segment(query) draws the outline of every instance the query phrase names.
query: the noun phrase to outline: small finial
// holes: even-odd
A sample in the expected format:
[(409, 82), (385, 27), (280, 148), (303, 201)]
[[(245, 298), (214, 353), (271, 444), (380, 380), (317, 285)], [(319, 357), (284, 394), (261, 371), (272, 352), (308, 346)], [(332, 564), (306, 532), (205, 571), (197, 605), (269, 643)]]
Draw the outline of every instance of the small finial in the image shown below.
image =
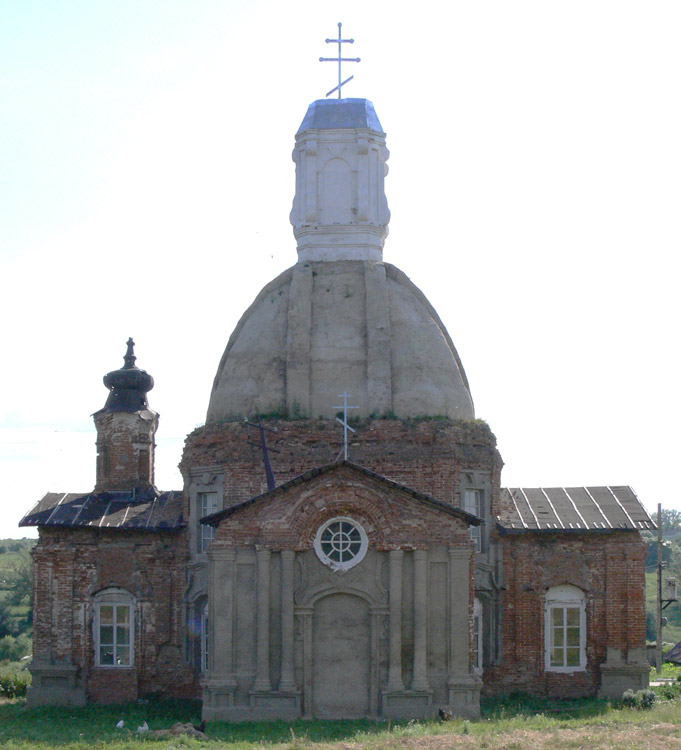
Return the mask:
[(135, 344), (131, 336), (126, 343), (127, 349), (124, 359), (125, 362), (124, 369), (130, 369), (135, 367), (136, 356), (134, 354), (134, 346)]
[(321, 57), (319, 58), (320, 62), (329, 61), (338, 63), (338, 85), (325, 94), (328, 98), (334, 91), (338, 90), (338, 98), (341, 99), (341, 87), (354, 78), (354, 76), (351, 76), (342, 82), (341, 77), (341, 62), (360, 62), (361, 58), (341, 58), (342, 50), (341, 46), (343, 43), (354, 44), (354, 39), (341, 39), (341, 33), (342, 23), (338, 22), (338, 39), (325, 39), (326, 43), (338, 43), (338, 56), (335, 58), (327, 58)]

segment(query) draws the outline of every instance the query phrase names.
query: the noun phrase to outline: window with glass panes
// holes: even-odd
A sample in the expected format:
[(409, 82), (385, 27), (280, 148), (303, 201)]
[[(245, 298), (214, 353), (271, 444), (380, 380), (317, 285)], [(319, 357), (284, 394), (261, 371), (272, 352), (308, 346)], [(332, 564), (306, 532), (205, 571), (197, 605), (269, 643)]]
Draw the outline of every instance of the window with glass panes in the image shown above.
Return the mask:
[(550, 625), (551, 629), (550, 638), (550, 667), (579, 667), (580, 663), (580, 608), (574, 607), (552, 606), (550, 610)]
[[(482, 503), (483, 497), (483, 491), (478, 489), (467, 489), (463, 491), (463, 509), (472, 514), (482, 518), (483, 507)], [(474, 542), (476, 551), (480, 552), (482, 548), (481, 530), (481, 526), (469, 526), (469, 535)]]
[(133, 665), (133, 609), (131, 604), (101, 601), (97, 605), (96, 650), (96, 661), (99, 666), (125, 667)]
[(585, 602), (583, 592), (575, 587), (565, 585), (556, 587), (547, 591), (546, 632), (546, 666), (547, 670), (570, 671), (585, 669)]
[(213, 539), (215, 530), (212, 526), (200, 523), (200, 519), (217, 511), (218, 496), (218, 492), (205, 492), (197, 494), (197, 503), (199, 511), (198, 538), (198, 552), (205, 552)]

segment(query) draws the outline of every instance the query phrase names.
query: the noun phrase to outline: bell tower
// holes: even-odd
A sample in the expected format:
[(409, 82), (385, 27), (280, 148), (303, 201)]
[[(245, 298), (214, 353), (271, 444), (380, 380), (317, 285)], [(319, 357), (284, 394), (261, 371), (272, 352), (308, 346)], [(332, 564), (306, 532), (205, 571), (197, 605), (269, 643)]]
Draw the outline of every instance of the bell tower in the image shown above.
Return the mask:
[(110, 392), (104, 407), (93, 415), (97, 433), (97, 461), (96, 492), (144, 489), (154, 486), (154, 439), (158, 424), (159, 415), (148, 408), (147, 393), (153, 388), (154, 382), (152, 376), (135, 366), (134, 341), (129, 338), (123, 368), (108, 373), (102, 381)]
[(387, 173), (388, 152), (383, 131), (372, 103), (365, 99), (317, 100), (310, 105), (297, 134), (293, 158), (296, 165), (296, 190), (290, 217), (297, 243), (298, 262), (352, 260), (381, 262), (384, 242), (387, 235), (390, 215), (384, 190), (384, 178)]

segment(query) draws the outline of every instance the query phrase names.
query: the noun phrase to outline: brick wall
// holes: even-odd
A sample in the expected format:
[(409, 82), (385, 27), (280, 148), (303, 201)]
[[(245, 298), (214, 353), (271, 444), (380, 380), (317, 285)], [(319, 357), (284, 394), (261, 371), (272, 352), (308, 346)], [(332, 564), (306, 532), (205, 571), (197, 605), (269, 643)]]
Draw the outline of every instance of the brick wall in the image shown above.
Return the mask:
[(97, 433), (96, 492), (137, 488), (145, 488), (154, 484), (154, 438), (158, 424), (158, 415), (149, 409), (137, 412), (97, 412), (94, 416)]
[[(78, 669), (79, 684), (84, 685), (88, 699), (97, 702), (119, 702), (134, 699), (142, 694), (162, 691), (169, 695), (195, 697), (199, 695), (198, 683), (183, 659), (185, 624), (183, 593), (186, 585), (184, 532), (169, 534), (108, 530), (43, 528), (33, 553), (35, 591), (34, 658), (37, 663), (73, 663)], [(93, 597), (98, 591), (111, 587), (124, 589), (134, 596), (135, 622), (135, 662), (133, 668), (103, 668), (95, 666), (93, 625), (94, 609)]]
[[(643, 563), (645, 551), (638, 532), (582, 533), (517, 533), (501, 537), (504, 576), (502, 596), (502, 647), (500, 664), (486, 668), (484, 675), (485, 691), (492, 694), (522, 691), (559, 696), (595, 694), (600, 684), (599, 665), (606, 661), (607, 647), (619, 650), (624, 661), (629, 651), (642, 648), (645, 643), (645, 587)], [(568, 674), (544, 671), (545, 618), (544, 595), (549, 587), (570, 583), (586, 593), (587, 667), (585, 671)]]
[[(465, 469), (491, 472), (494, 489), (492, 515), (496, 515), (501, 459), (496, 448), (496, 439), (486, 423), (435, 419), (368, 419), (352, 423), (357, 432), (351, 436), (349, 459), (393, 480), (443, 501), (458, 505), (460, 470)], [(190, 469), (203, 466), (219, 467), (224, 470), (224, 506), (232, 505), (267, 491), (265, 473), (257, 430), (240, 422), (202, 426), (188, 436), (180, 468), (187, 483)], [(264, 422), (268, 429), (267, 442), (276, 483), (280, 484), (308, 470), (337, 461), (343, 447), (341, 426), (333, 420), (291, 420), (271, 419)]]

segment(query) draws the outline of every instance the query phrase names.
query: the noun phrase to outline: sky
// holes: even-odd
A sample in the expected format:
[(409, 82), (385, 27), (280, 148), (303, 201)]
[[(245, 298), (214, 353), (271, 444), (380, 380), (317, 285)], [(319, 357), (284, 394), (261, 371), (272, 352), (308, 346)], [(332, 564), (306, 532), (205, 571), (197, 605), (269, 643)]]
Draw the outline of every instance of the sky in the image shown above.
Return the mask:
[(345, 37), (354, 38), (344, 95), (373, 101), (391, 152), (386, 192), (392, 217), (383, 259), (401, 268), (431, 300), (454, 340), (469, 379), (478, 417), (490, 423), (505, 462), (503, 486), (631, 485), (647, 508), (681, 508), (677, 469), (679, 452), (679, 274), (681, 183), (681, 3), (650, 0), (420, 2), (225, 0), (21, 0), (0, 0), (0, 305), (3, 356), (0, 371), (0, 538), (26, 536), (16, 523), (45, 492), (88, 492), (95, 484), (95, 432), (91, 417), (106, 401), (102, 375), (122, 366), (127, 337), (136, 339), (137, 364), (156, 379), (149, 406), (161, 414), (157, 436), (156, 483), (162, 489), (181, 489), (178, 465), (185, 436), (204, 421), (214, 374), (231, 331), (262, 286), (297, 260), (289, 218), (294, 187), (293, 138), (309, 104), (336, 85), (336, 67), (318, 58), (333, 55), (339, 20)]

